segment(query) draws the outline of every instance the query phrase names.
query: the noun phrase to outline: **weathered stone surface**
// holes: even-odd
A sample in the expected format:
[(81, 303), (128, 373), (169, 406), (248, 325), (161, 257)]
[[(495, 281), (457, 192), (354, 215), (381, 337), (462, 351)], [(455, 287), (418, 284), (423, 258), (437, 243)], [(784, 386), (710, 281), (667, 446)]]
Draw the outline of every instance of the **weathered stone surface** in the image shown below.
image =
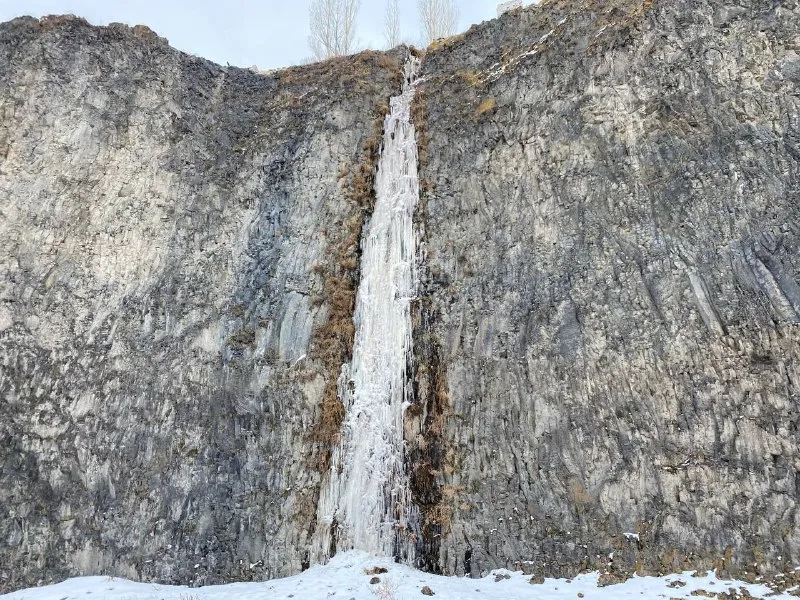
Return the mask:
[[(536, 577), (601, 567), (609, 581), (632, 572), (712, 566), (732, 575), (792, 567), (800, 561), (798, 418), (800, 363), (800, 10), (796, 1), (554, 0), (504, 16), (428, 49), (416, 110), (424, 193), (418, 218), (423, 243), (422, 288), (415, 316), (415, 403), (406, 414), (407, 465), (420, 516), (418, 562), (428, 570), (477, 574), (497, 566), (521, 567)], [(328, 467), (327, 443), (337, 430), (336, 367), (347, 358), (361, 226), (367, 211), (378, 107), (398, 91), (397, 56), (369, 54), (260, 76), (177, 53), (147, 28), (96, 27), (68, 18), (20, 19), (0, 26), (0, 589), (9, 589), (80, 573), (185, 583), (260, 579), (296, 572), (306, 565), (321, 469)]]
[[(800, 78), (800, 12), (797, 2), (622, 1), (598, 3), (558, 0), (481, 25), (427, 53), (418, 117), (427, 130), (421, 176), (429, 180), (424, 221), (426, 277), (417, 337), (423, 353), (434, 357), (447, 382), (446, 427), (428, 460), (435, 479), (418, 488), (430, 522), (443, 537), (429, 536), (425, 560), (447, 572), (476, 573), (529, 560), (537, 572), (565, 575), (581, 568), (664, 570), (726, 562), (734, 571), (781, 568), (800, 560), (798, 409), (800, 401), (800, 252)], [(418, 375), (427, 407), (442, 407), (424, 367)], [(413, 453), (417, 431), (436, 431), (412, 415), (408, 426)]]
[(364, 140), (372, 135), (378, 106), (399, 89), (396, 58), (372, 53), (264, 76), (220, 66), (174, 51), (162, 39), (120, 26), (96, 28), (74, 18), (19, 19), (0, 27), (0, 590), (79, 574), (98, 573), (188, 583), (259, 579), (298, 572), (307, 558), (307, 538), (313, 529), (321, 449), (312, 436), (329, 372), (314, 354), (314, 329), (327, 319), (329, 302), (322, 282), (347, 221), (357, 225), (364, 217), (339, 181), (340, 173), (361, 162)]

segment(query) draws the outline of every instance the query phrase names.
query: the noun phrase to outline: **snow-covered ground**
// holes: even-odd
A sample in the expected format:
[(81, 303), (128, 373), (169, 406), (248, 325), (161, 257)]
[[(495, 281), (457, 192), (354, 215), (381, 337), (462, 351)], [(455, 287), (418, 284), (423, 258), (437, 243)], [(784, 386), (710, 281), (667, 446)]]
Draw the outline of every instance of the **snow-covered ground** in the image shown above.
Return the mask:
[[(295, 599), (300, 600), (400, 600), (425, 598), (422, 589), (426, 586), (441, 600), (563, 600), (581, 598), (588, 600), (699, 598), (693, 591), (720, 592), (744, 588), (755, 598), (765, 598), (770, 592), (768, 587), (718, 579), (712, 575), (694, 578), (690, 572), (659, 578), (635, 578), (619, 585), (597, 588), (598, 574), (583, 575), (570, 580), (547, 579), (543, 584), (529, 584), (530, 576), (503, 570), (496, 571), (481, 580), (430, 575), (394, 563), (388, 559), (377, 559), (364, 554), (354, 552), (335, 556), (328, 565), (314, 567), (298, 576), (261, 583), (236, 584), (201, 588), (191, 588), (135, 583), (110, 577), (90, 577), (73, 579), (56, 585), (20, 591), (0, 597), (4, 600), (253, 600)], [(786, 593), (770, 597), (777, 599), (789, 599), (794, 597)], [(369, 574), (376, 567), (386, 569), (387, 573)], [(376, 576), (381, 582), (370, 583)]]

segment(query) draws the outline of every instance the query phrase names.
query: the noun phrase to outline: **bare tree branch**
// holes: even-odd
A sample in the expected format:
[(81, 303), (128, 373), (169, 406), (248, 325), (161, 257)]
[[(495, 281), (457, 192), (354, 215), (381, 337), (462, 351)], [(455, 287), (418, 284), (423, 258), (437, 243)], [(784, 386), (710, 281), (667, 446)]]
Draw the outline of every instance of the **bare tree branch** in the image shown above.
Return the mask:
[(310, 25), (309, 45), (314, 56), (318, 60), (349, 54), (353, 51), (355, 43), (355, 23), (361, 0), (313, 0), (309, 11)]
[(387, 6), (385, 18), (384, 34), (387, 50), (397, 46), (401, 43), (400, 24), (399, 0), (387, 0)]
[(458, 24), (458, 10), (454, 0), (418, 0), (418, 4), (420, 21), (425, 39), (429, 43), (437, 38), (448, 37), (456, 33)]

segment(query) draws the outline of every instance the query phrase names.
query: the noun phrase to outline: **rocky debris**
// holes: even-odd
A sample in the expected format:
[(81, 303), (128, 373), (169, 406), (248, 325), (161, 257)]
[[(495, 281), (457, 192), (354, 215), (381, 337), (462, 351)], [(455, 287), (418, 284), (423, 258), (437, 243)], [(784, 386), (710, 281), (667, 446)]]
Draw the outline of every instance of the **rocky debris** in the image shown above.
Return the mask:
[(605, 572), (600, 575), (598, 579), (598, 587), (605, 587), (611, 585), (615, 585), (623, 582), (630, 578), (625, 573), (610, 572)]

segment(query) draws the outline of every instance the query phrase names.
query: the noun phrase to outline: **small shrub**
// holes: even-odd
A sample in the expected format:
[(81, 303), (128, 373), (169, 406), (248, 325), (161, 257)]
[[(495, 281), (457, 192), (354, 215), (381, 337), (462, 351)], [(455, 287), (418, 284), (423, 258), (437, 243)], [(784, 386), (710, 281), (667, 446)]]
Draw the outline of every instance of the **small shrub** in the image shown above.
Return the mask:
[(397, 585), (389, 580), (384, 580), (384, 581), (372, 589), (372, 593), (380, 600), (396, 600)]
[(159, 36), (151, 29), (145, 25), (138, 24), (133, 27), (133, 35), (140, 38), (150, 40), (158, 40)]
[(47, 30), (62, 26), (74, 24), (78, 24), (82, 26), (90, 26), (89, 22), (83, 18), (72, 15), (49, 15), (41, 18), (39, 22), (43, 30)]
[(575, 509), (578, 514), (585, 514), (588, 509), (593, 505), (595, 500), (580, 481), (573, 479), (568, 486), (568, 490), (572, 498)]
[(281, 73), (280, 80), (281, 85), (289, 85), (294, 82), (295, 77), (294, 73), (292, 69), (287, 69)]
[(228, 345), (234, 348), (242, 349), (255, 346), (255, 337), (256, 339), (255, 331), (251, 329), (245, 329), (237, 332), (230, 336), (228, 341)]
[(379, 127), (382, 126), (382, 120), (388, 115), (390, 111), (390, 107), (388, 101), (381, 101), (376, 105), (376, 109), (378, 117), (381, 121), (378, 125)]
[(390, 55), (386, 54), (381, 54), (377, 60), (377, 65), (380, 67), (392, 70), (397, 70), (401, 68), (399, 61), (395, 58)]

